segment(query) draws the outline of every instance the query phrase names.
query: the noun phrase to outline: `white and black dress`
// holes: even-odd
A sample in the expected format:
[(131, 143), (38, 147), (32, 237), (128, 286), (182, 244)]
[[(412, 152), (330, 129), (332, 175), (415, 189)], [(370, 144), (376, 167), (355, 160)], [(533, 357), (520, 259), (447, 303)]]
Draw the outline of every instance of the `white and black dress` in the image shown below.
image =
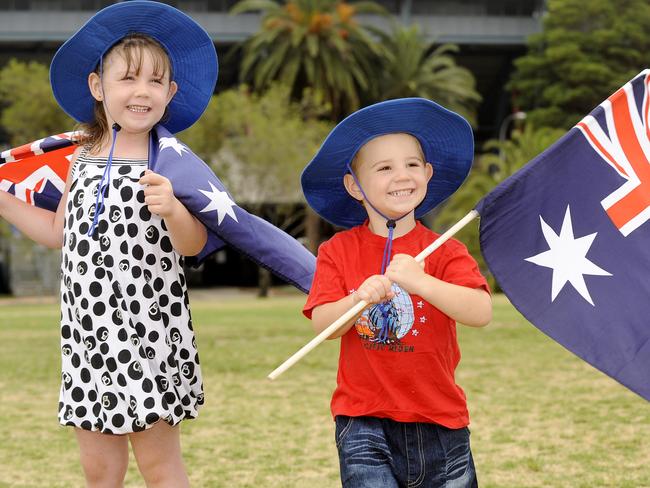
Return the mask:
[(71, 187), (66, 202), (62, 267), (61, 312), (62, 382), (59, 407), (60, 424), (106, 433), (121, 434), (142, 431), (161, 419), (174, 426), (183, 419), (196, 417), (198, 408), (203, 402), (203, 385), (188, 303), (187, 289), (182, 267), (183, 259), (173, 248), (164, 223), (160, 217), (151, 214), (144, 203), (143, 188), (138, 182), (147, 167), (147, 160), (113, 159), (108, 189), (92, 238), (87, 235), (92, 225), (98, 188), (108, 159), (88, 157), (83, 150), (74, 164)]

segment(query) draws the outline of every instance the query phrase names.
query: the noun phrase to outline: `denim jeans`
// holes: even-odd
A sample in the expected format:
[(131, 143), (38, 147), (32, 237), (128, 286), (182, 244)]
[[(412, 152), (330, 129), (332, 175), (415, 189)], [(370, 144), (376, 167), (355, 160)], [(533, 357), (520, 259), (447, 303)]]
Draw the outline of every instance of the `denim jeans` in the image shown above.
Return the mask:
[(408, 423), (373, 417), (358, 417), (336, 416), (336, 443), (339, 454), (341, 478), (343, 488), (408, 488), (421, 487), (472, 488), (478, 486), (469, 440), (469, 428), (449, 429), (439, 425), (430, 423)]

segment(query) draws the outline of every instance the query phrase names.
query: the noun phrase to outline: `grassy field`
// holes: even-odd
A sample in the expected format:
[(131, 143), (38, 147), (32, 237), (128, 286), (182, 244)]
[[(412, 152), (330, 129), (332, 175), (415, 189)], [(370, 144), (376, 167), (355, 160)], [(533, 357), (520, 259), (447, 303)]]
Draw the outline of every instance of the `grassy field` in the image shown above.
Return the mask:
[[(650, 487), (650, 404), (571, 355), (525, 322), (503, 297), (495, 297), (495, 321), (486, 329), (459, 328), (463, 358), (457, 378), (467, 393), (472, 421), (472, 444), (481, 487)], [(261, 300), (245, 296), (202, 293), (191, 296), (206, 391), (206, 403), (198, 419), (183, 423), (183, 447), (193, 487), (293, 487), (326, 488), (338, 486), (338, 462), (333, 442), (333, 425), (329, 412), (329, 398), (335, 383), (338, 342), (327, 342), (273, 383), (265, 376), (312, 337), (309, 323), (298, 313), (304, 299), (296, 294)], [(83, 483), (73, 431), (58, 426), (56, 415), (59, 383), (58, 306), (54, 303), (18, 303), (0, 299), (0, 487), (82, 487)], [(142, 486), (132, 458), (126, 486)]]

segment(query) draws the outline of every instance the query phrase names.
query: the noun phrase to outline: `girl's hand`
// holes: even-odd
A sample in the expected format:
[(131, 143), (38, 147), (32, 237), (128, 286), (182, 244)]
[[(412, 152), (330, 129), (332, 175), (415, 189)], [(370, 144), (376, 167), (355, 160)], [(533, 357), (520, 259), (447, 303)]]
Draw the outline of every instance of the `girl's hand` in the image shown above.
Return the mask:
[(386, 276), (392, 281), (396, 282), (406, 291), (411, 294), (418, 294), (417, 290), (422, 279), (425, 275), (424, 268), (424, 262), (418, 263), (413, 256), (403, 254), (396, 254), (391, 261), (385, 272)]
[(144, 175), (138, 182), (144, 186), (145, 204), (147, 205), (150, 212), (164, 218), (168, 217), (173, 214), (176, 209), (179, 202), (174, 195), (171, 183), (167, 178), (148, 169), (146, 169)]
[(392, 299), (394, 295), (394, 293), (391, 288), (392, 283), (385, 275), (373, 275), (368, 278), (360, 285), (358, 289), (354, 292), (359, 299), (371, 304), (377, 303)]

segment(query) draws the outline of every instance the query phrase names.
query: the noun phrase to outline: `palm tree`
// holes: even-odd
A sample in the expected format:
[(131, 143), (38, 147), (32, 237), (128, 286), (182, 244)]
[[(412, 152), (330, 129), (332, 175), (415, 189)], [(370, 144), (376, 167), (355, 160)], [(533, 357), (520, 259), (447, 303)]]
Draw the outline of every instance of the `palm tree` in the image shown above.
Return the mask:
[(474, 77), (470, 71), (457, 65), (452, 54), (458, 52), (458, 46), (451, 44), (443, 44), (434, 48), (432, 43), (428, 43), (416, 24), (407, 28), (394, 24), (391, 35), (377, 30), (378, 35), (382, 38), (386, 54), (379, 73), (381, 80), (380, 92), (383, 99), (418, 96), (430, 99), (462, 115), (475, 125), (476, 108), (482, 99), (476, 90)]
[(250, 82), (256, 91), (265, 90), (273, 80), (280, 80), (291, 87), (294, 97), (299, 99), (304, 88), (310, 86), (330, 107), (333, 121), (358, 108), (360, 104), (360, 92), (371, 90), (373, 67), (381, 55), (381, 47), (371, 36), (367, 28), (358, 23), (355, 16), (360, 13), (386, 13), (384, 9), (372, 1), (350, 2), (343, 0), (287, 0), (282, 3), (274, 0), (243, 0), (234, 6), (231, 12), (235, 14), (252, 11), (262, 11), (261, 29), (244, 43), (241, 70), (241, 78)]

